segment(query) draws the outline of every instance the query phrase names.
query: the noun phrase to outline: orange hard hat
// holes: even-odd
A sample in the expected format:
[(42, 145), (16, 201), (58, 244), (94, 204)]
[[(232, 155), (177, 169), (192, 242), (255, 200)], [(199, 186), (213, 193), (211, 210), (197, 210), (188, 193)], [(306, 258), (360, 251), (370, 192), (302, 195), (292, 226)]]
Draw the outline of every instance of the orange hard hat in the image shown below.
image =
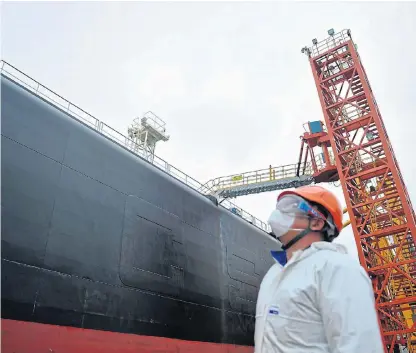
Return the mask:
[(316, 185), (306, 186), (300, 187), (294, 190), (290, 190), (282, 192), (278, 197), (279, 201), (283, 196), (292, 194), (293, 195), (297, 195), (303, 198), (308, 201), (316, 203), (320, 205), (328, 211), (331, 215), (335, 226), (339, 233), (343, 227), (343, 211), (340, 203), (337, 197), (333, 193), (326, 189), (320, 186)]

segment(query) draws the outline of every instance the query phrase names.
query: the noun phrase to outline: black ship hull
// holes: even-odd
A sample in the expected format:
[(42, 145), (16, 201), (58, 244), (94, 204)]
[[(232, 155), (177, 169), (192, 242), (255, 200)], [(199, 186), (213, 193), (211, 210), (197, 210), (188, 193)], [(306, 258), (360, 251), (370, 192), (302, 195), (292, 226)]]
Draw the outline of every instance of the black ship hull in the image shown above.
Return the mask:
[[(67, 346), (85, 341), (80, 337), (93, 337), (88, 332), (128, 336), (123, 342), (145, 342), (146, 347), (135, 351), (170, 351), (161, 339), (175, 339), (171, 342), (207, 342), (210, 351), (214, 351), (211, 344), (220, 344), (228, 352), (230, 347), (251, 346), (253, 342), (255, 304), (260, 281), (272, 262), (269, 251), (277, 245), (267, 234), (220, 206), (84, 124), (6, 76), (1, 76), (1, 94), (2, 134), (1, 138), (2, 256), (2, 316), (3, 352), (45, 352), (43, 345), (54, 351), (54, 345), (67, 340)], [(129, 351), (128, 347), (110, 344), (119, 340), (113, 336), (113, 340), (100, 338), (100, 351)], [(201, 352), (206, 349), (185, 347), (186, 352)], [(85, 343), (85, 352), (95, 350)], [(148, 339), (153, 340), (155, 346), (149, 346)], [(26, 339), (26, 347), (19, 346)], [(73, 346), (73, 351), (84, 351)], [(65, 334), (57, 330), (65, 328)]]

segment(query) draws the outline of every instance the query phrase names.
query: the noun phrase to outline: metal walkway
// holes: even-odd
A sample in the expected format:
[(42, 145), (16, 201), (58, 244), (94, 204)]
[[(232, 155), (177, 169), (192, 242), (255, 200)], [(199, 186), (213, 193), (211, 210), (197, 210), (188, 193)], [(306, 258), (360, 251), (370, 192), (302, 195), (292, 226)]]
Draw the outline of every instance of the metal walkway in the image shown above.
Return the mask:
[(276, 167), (270, 167), (266, 169), (248, 172), (236, 175), (232, 175), (213, 179), (209, 181), (204, 185), (208, 188), (209, 194), (217, 197), (228, 198), (233, 198), (239, 196), (284, 189), (293, 188), (314, 183), (312, 164), (307, 163), (300, 167), (298, 163), (294, 164)]

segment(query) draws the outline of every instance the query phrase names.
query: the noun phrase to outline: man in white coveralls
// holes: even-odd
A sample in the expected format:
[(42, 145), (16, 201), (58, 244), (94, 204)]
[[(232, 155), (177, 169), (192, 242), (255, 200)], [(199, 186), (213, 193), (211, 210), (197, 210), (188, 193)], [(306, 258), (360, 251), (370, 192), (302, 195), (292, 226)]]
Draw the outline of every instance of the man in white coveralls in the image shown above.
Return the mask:
[(255, 353), (383, 353), (384, 351), (375, 307), (374, 296), (370, 279), (360, 264), (347, 254), (346, 248), (339, 244), (332, 243), (342, 229), (342, 208), (335, 195), (322, 187), (314, 185), (283, 192), (278, 197), (276, 208), (269, 217), (269, 222), (272, 232), (281, 243), (283, 251), (271, 251), (276, 262), (266, 274), (261, 284), (257, 301), (255, 335)]

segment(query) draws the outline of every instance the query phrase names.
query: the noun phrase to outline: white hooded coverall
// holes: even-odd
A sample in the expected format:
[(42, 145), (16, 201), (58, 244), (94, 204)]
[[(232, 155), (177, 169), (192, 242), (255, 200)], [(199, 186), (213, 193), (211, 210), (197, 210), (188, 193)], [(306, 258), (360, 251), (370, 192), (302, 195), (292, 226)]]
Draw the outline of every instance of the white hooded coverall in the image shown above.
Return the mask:
[[(325, 242), (315, 242), (307, 249), (294, 252), (292, 257), (284, 267), (277, 261), (266, 274), (261, 284), (257, 300), (255, 334), (255, 353), (384, 353), (375, 307), (374, 296), (370, 279), (360, 264), (349, 256), (343, 245)], [(276, 252), (271, 252), (276, 259)]]

